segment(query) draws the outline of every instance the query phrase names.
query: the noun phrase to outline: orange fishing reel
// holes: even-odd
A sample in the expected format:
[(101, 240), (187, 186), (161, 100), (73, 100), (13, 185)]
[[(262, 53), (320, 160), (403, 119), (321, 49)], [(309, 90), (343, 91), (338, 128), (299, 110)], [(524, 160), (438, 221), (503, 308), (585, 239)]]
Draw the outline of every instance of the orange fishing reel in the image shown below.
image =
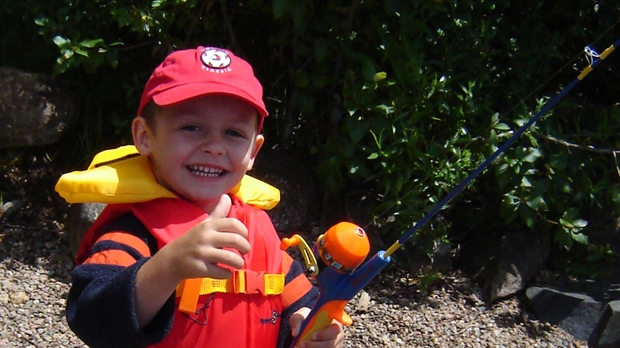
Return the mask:
[(349, 222), (342, 222), (333, 226), (318, 238), (312, 249), (307, 244), (299, 235), (283, 239), (280, 249), (285, 250), (291, 246), (299, 246), (306, 263), (307, 270), (316, 281), (320, 295), (318, 299), (300, 328), (300, 334), (294, 338), (291, 347), (296, 347), (298, 341), (305, 341), (310, 340), (315, 332), (327, 326), (335, 320), (347, 326), (352, 324), (352, 319), (345, 311), (345, 307), (349, 300), (379, 272), (389, 263), (389, 258), (382, 258), (380, 254), (376, 255), (367, 262), (364, 262), (370, 250), (370, 243), (366, 232), (358, 226)]
[(289, 238), (283, 238), (280, 249), (285, 250), (292, 246), (298, 246), (306, 264), (306, 269), (310, 275), (315, 276), (326, 266), (340, 273), (351, 273), (365, 260), (370, 250), (370, 243), (367, 234), (361, 227), (349, 222), (341, 222), (329, 228), (324, 234), (319, 236), (315, 244), (310, 248), (306, 242), (300, 235), (296, 234)]

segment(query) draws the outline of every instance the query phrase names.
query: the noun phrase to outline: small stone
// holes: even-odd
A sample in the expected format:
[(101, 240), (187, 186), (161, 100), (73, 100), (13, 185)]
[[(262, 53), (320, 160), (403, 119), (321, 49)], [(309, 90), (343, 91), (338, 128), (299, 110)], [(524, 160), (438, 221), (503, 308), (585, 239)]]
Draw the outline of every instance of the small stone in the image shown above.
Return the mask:
[(19, 305), (25, 303), (30, 299), (26, 293), (22, 291), (19, 291), (9, 295), (11, 303)]

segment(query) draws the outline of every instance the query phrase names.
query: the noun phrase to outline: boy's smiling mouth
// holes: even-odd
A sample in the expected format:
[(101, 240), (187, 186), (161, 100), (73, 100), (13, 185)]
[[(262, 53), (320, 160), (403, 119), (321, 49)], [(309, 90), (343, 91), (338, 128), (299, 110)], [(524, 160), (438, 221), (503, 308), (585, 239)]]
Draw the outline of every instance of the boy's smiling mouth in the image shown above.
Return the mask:
[(201, 176), (204, 177), (218, 177), (224, 174), (225, 171), (221, 169), (195, 165), (190, 165), (186, 167), (195, 175)]

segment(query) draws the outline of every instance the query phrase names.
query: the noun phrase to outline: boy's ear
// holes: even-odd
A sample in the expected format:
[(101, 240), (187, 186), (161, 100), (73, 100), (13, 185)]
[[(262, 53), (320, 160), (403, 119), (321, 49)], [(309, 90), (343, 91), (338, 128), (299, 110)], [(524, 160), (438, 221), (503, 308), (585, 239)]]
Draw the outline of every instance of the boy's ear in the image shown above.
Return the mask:
[(132, 130), (133, 142), (137, 149), (140, 154), (146, 156), (150, 155), (151, 151), (151, 140), (152, 134), (146, 123), (146, 121), (143, 117), (137, 116), (132, 123)]
[(247, 171), (251, 170), (252, 168), (257, 155), (264, 142), (264, 136), (260, 134), (256, 136), (256, 138), (255, 145), (251, 155), (250, 162), (249, 160)]

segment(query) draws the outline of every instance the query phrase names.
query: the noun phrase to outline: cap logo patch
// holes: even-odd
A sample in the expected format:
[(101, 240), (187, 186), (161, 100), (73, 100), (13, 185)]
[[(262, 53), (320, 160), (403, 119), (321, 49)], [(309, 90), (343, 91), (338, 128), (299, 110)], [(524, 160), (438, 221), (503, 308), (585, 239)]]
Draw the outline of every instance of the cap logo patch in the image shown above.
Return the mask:
[(223, 50), (216, 48), (206, 48), (201, 55), (201, 60), (207, 69), (207, 70), (216, 69), (222, 69), (231, 70), (227, 69), (231, 63), (231, 58), (227, 52)]

